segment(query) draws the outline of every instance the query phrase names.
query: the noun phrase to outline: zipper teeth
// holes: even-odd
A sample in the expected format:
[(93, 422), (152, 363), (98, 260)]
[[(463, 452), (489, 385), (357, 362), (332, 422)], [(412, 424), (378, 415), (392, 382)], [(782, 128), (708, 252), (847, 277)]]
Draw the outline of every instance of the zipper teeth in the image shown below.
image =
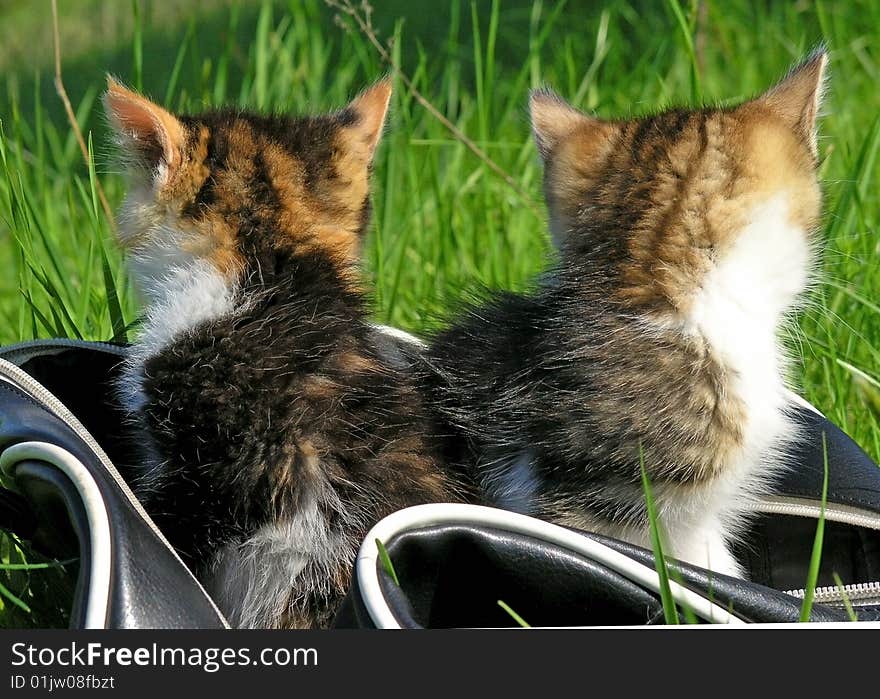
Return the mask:
[[(841, 587), (833, 586), (822, 586), (814, 589), (814, 600), (819, 603), (843, 603), (844, 597), (854, 603), (873, 603), (880, 602), (880, 582), (850, 583)], [(806, 517), (816, 519), (820, 518), (822, 511), (821, 504), (815, 504), (795, 498), (765, 498), (760, 501), (755, 510), (766, 513)], [(835, 521), (854, 526), (880, 530), (880, 515), (849, 506), (826, 503), (824, 515), (826, 520)], [(806, 594), (806, 589), (792, 589), (784, 593), (803, 600)]]
[[(755, 509), (760, 512), (774, 514), (778, 514), (807, 517), (817, 519), (821, 516), (821, 504), (812, 504), (806, 501), (801, 502), (796, 499), (763, 498), (758, 504)], [(880, 530), (880, 515), (851, 507), (827, 503), (825, 507), (825, 519), (866, 528)]]
[(126, 496), (131, 504), (140, 515), (144, 522), (165, 545), (171, 553), (202, 591), (222, 622), (228, 627), (228, 622), (199, 582), (149, 516), (126, 482), (122, 478), (102, 448), (76, 417), (47, 389), (21, 369), (7, 360), (0, 358), (0, 377), (12, 383), (36, 399), (47, 409), (71, 428), (95, 454), (111, 477)]
[[(867, 583), (860, 583), (848, 584), (841, 587), (833, 586), (816, 587), (814, 591), (814, 600), (818, 602), (843, 601), (844, 595), (852, 602), (880, 599), (880, 582), (871, 582)], [(802, 599), (806, 596), (806, 589), (787, 590), (785, 594)]]

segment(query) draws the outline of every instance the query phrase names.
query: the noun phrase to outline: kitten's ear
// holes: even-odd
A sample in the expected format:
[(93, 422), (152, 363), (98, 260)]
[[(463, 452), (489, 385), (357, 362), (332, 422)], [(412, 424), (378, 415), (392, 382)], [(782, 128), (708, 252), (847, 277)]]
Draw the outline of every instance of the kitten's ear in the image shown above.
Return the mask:
[(574, 108), (554, 92), (548, 89), (541, 89), (530, 92), (529, 105), (532, 131), (538, 149), (542, 159), (546, 161), (558, 144), (577, 130), (594, 126), (599, 127), (604, 123), (600, 120), (589, 116)]
[(108, 89), (104, 96), (105, 111), (123, 147), (135, 163), (151, 171), (160, 183), (181, 160), (185, 141), (185, 131), (183, 125), (169, 112), (142, 96), (128, 89), (108, 75)]
[(762, 103), (783, 118), (790, 127), (807, 141), (814, 156), (818, 154), (816, 122), (824, 91), (828, 58), (827, 51), (822, 47), (813, 52), (805, 60), (795, 67), (776, 85), (759, 97), (757, 101)]
[(353, 115), (353, 121), (345, 126), (345, 131), (351, 150), (367, 162), (372, 161), (375, 150), (382, 134), (392, 91), (392, 83), (390, 78), (386, 78), (365, 89), (350, 103), (343, 113)]

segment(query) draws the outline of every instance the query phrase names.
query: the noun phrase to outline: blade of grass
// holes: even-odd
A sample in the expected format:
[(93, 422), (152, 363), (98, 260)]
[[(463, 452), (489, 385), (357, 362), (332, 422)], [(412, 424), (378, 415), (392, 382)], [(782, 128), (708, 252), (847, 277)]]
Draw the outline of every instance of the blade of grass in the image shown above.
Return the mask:
[(375, 542), (377, 546), (379, 558), (382, 565), (386, 572), (393, 580), (395, 584), (399, 587), (400, 583), (392, 562), (386, 548), (382, 542), (377, 538)]
[(132, 44), (132, 61), (134, 73), (134, 83), (135, 89), (139, 92), (143, 92), (143, 32), (141, 8), (139, 0), (132, 0), (132, 13), (134, 26)]
[(32, 333), (30, 338), (22, 337), (20, 339), (35, 339), (40, 336), (35, 325), (38, 320), (52, 337), (63, 337), (65, 334), (62, 328), (57, 327), (47, 319), (45, 315), (41, 312), (32, 299), (29, 292), (25, 289), (20, 289), (21, 293), (25, 300), (28, 308), (30, 309), (33, 319)]
[(7, 599), (26, 613), (31, 614), (31, 608), (26, 603), (13, 593), (4, 585), (0, 582), (0, 596), (1, 596)]
[(518, 625), (524, 628), (531, 628), (531, 625), (526, 622), (520, 615), (511, 608), (508, 604), (501, 600), (497, 600), (498, 606), (502, 608), (510, 617), (514, 619)]
[(65, 560), (40, 563), (30, 563), (10, 564), (0, 562), (0, 570), (37, 570), (42, 569), (57, 568), (72, 564), (78, 560), (77, 558), (73, 558)]
[(272, 3), (267, 0), (262, 4), (256, 30), (254, 66), (254, 93), (256, 105), (259, 109), (266, 109), (268, 105), (268, 88), (270, 55), (269, 40), (270, 29), (272, 22)]
[(658, 515), (653, 497), (652, 490), (645, 467), (645, 461), (643, 448), (640, 442), (639, 447), (639, 459), (643, 491), (645, 496), (647, 513), (649, 521), (650, 537), (655, 560), (655, 565), (659, 578), (660, 595), (666, 624), (671, 625), (676, 625), (680, 623), (676, 605), (672, 595), (666, 561), (663, 549), (662, 539)]
[[(700, 622), (690, 605), (684, 599), (680, 606), (686, 624), (693, 625), (698, 625)], [(669, 577), (680, 586), (684, 587), (684, 580), (677, 565), (667, 566)], [(709, 579), (708, 600), (713, 601), (713, 581), (711, 577)]]
[(49, 308), (50, 312), (57, 320), (57, 328), (67, 328), (67, 332), (63, 331), (61, 336), (73, 335), (77, 339), (84, 339), (82, 334), (76, 324), (64, 300), (57, 289), (48, 278), (29, 261), (25, 261), (31, 272), (32, 276), (39, 284), (54, 303), (50, 303)]
[(826, 436), (824, 431), (822, 435), (823, 457), (823, 481), (820, 514), (817, 525), (805, 587), (805, 593), (800, 616), (800, 622), (809, 622), (810, 618), (821, 561), (824, 537), (825, 521), (825, 509), (827, 501), (828, 477), (828, 461)]
[(691, 87), (691, 99), (694, 105), (699, 104), (702, 100), (702, 90), (697, 57), (693, 37), (692, 29), (684, 13), (678, 0), (668, 0), (669, 6), (675, 18), (679, 28), (690, 63)]
[(101, 262), (109, 313), (113, 335), (111, 340), (115, 342), (126, 343), (128, 340), (127, 330), (128, 326), (125, 320), (121, 305), (117, 287), (104, 247), (101, 244), (100, 248)]
[(832, 575), (843, 602), (846, 613), (850, 621), (857, 622), (858, 618), (856, 614), (849, 598), (845, 591), (844, 586), (840, 577), (835, 571)]
[(180, 74), (186, 54), (189, 48), (195, 29), (195, 22), (192, 18), (187, 25), (187, 30), (178, 50), (173, 67), (169, 76), (165, 94), (164, 105), (171, 105), (177, 90)]

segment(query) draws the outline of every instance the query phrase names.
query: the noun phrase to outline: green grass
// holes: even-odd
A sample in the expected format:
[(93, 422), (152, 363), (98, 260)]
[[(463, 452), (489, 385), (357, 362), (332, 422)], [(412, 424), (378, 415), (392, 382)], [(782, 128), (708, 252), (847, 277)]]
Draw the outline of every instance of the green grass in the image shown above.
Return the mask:
[(517, 624), (519, 626), (523, 628), (531, 628), (531, 625), (527, 622), (514, 610), (505, 602), (502, 600), (497, 600), (497, 605), (509, 615)]
[(663, 531), (654, 500), (652, 490), (645, 466), (643, 447), (639, 444), (639, 457), (642, 486), (646, 505), (646, 511), (649, 522), (649, 529), (651, 546), (654, 556), (655, 567), (658, 574), (659, 590), (664, 616), (664, 620), (667, 625), (678, 625), (680, 621), (677, 607), (672, 594), (670, 583), (669, 570), (664, 551)]
[[(826, 197), (823, 279), (789, 341), (800, 361), (793, 377), (803, 394), (880, 460), (880, 311), (878, 163), (880, 144), (880, 68), (875, 50), (880, 6), (870, 1), (803, 3), (704, 2), (628, 2), (564, 3), (518, 0), (439, 3), (375, 0), (374, 20), (383, 38), (395, 37), (393, 53), (429, 100), (540, 202), (540, 168), (529, 136), (525, 105), (528, 88), (547, 83), (578, 105), (608, 117), (644, 112), (675, 103), (738, 101), (761, 90), (821, 39), (831, 46), (831, 82), (822, 125), (822, 176)], [(139, 314), (109, 227), (94, 197), (93, 177), (99, 178), (115, 206), (124, 190), (111, 156), (98, 106), (107, 70), (173, 108), (196, 110), (208, 104), (231, 103), (269, 109), (321, 111), (343, 105), (359, 89), (388, 71), (364, 37), (335, 25), (332, 12), (318, 0), (279, 2), (223, 2), (149, 3), (60, 1), (65, 81), (79, 121), (96, 150), (96, 175), (85, 167), (52, 85), (49, 1), (39, 13), (25, 0), (6, 0), (0, 25), (0, 263), (0, 343), (58, 335), (99, 339), (122, 336)], [(378, 154), (374, 179), (374, 224), (365, 248), (365, 270), (375, 282), (375, 318), (420, 333), (438, 325), (455, 305), (481, 287), (523, 289), (547, 264), (549, 247), (542, 208), (534, 209), (425, 111), (397, 81), (390, 126)], [(0, 571), (0, 584), (31, 610), (46, 608), (45, 591), (69, 583), (54, 570)], [(57, 623), (52, 615), (27, 614), (0, 591), (0, 624)], [(0, 560), (19, 563), (26, 557), (7, 539)]]
[[(820, 514), (818, 519), (804, 591), (804, 598), (800, 615), (800, 622), (809, 622), (821, 563), (823, 547), (825, 526), (825, 511), (827, 503), (828, 479), (829, 475), (826, 433), (822, 432), (823, 458), (823, 481), (820, 504)], [(848, 611), (852, 611), (848, 604)]]
[(400, 586), (400, 582), (393, 564), (387, 550), (382, 541), (377, 538), (375, 541), (377, 547), (379, 559), (383, 568), (398, 587)]

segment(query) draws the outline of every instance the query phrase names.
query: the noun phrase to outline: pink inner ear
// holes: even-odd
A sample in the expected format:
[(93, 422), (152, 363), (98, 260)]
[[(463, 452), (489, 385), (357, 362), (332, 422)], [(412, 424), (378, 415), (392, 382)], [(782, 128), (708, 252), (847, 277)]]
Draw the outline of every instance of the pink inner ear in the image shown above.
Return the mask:
[(370, 156), (381, 138), (385, 118), (387, 113), (392, 88), (390, 80), (385, 79), (372, 86), (359, 95), (349, 106), (358, 114), (360, 121), (355, 127), (367, 149)]
[(121, 96), (111, 95), (109, 99), (113, 114), (125, 130), (139, 139), (161, 139), (157, 126), (150, 113), (141, 106)]
[(167, 155), (161, 127), (147, 108), (143, 105), (131, 100), (125, 96), (109, 92), (107, 98), (108, 108), (120, 131), (135, 141), (137, 149), (151, 161), (150, 165), (156, 165), (159, 159), (164, 159)]
[(139, 158), (143, 159), (148, 167), (156, 168), (163, 162), (169, 166), (175, 165), (180, 157), (179, 149), (183, 143), (183, 134), (180, 124), (173, 116), (157, 105), (111, 80), (105, 99), (106, 110), (117, 130), (124, 136), (126, 141)]
[(792, 70), (783, 80), (763, 94), (758, 99), (784, 119), (790, 128), (800, 132), (806, 136), (815, 157), (817, 151), (816, 136), (816, 121), (823, 94), (825, 70), (828, 58), (824, 50), (815, 53), (804, 62)]

